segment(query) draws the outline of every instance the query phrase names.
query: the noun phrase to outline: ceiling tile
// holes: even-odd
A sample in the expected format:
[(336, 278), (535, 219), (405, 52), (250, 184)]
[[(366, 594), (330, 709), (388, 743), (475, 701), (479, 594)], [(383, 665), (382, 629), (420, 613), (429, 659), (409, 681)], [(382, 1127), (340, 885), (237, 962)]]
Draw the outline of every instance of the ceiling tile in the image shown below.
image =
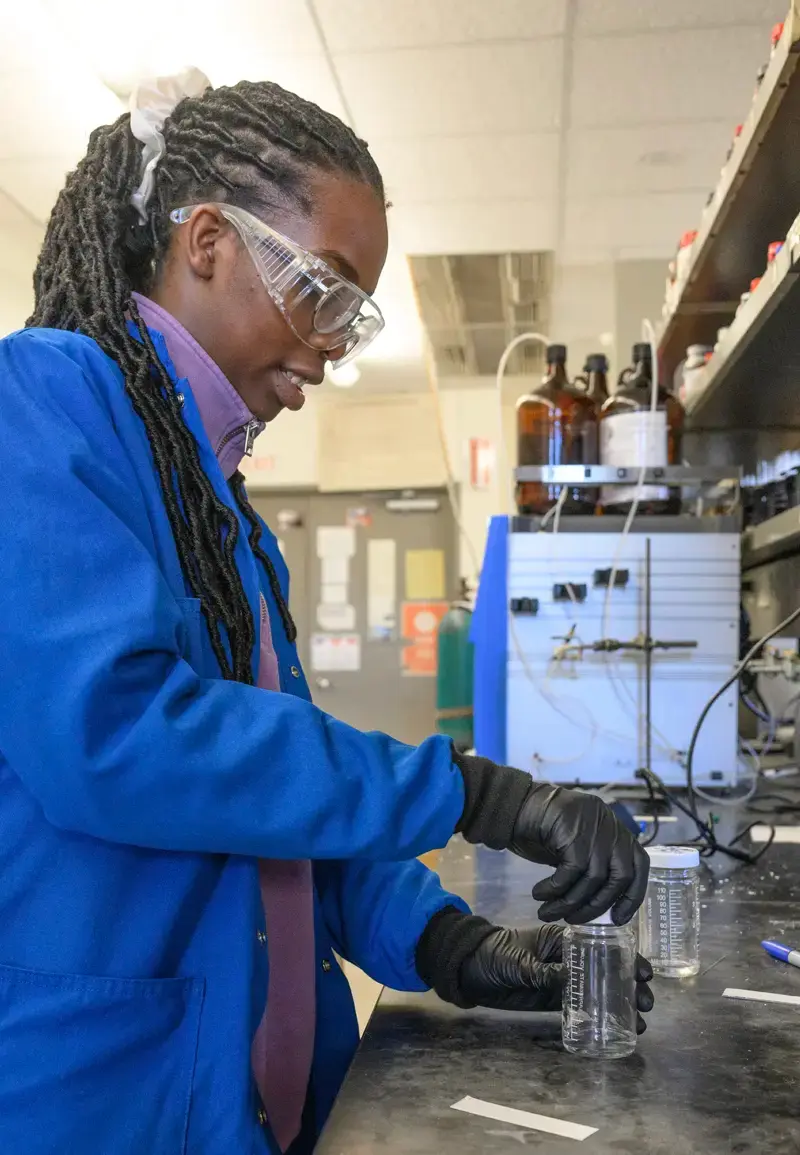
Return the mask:
[(487, 41), (531, 39), (562, 34), (565, 25), (566, 0), (494, 0), (490, 5), (484, 0), (411, 0), (377, 3), (373, 0), (313, 0), (327, 43), (334, 54)]
[(419, 49), (338, 57), (335, 65), (358, 131), (367, 137), (380, 138), (552, 130), (558, 126), (560, 118), (562, 40), (496, 45), (473, 45), (443, 49)]
[(0, 186), (0, 229), (10, 230), (17, 229), (39, 234), (43, 234), (43, 227), (32, 222), (30, 216), (14, 197)]
[(731, 128), (746, 115), (752, 98), (757, 70), (764, 58), (763, 31), (757, 27), (611, 37), (603, 40), (601, 51), (596, 40), (586, 39), (575, 41), (571, 122), (572, 126), (606, 126), (720, 119), (730, 121)]
[(32, 221), (26, 213), (6, 195), (0, 190), (0, 279), (13, 278), (27, 287), (31, 282), (32, 274), (44, 234), (44, 229)]
[(522, 199), (534, 196), (538, 199), (549, 199), (557, 195), (559, 137), (557, 133), (483, 135), (371, 141), (371, 150), (383, 173), (389, 199), (398, 204), (450, 201), (467, 198), (471, 200)]
[(690, 192), (607, 197), (589, 195), (584, 199), (567, 202), (564, 223), (564, 260), (581, 260), (584, 251), (593, 253), (600, 247), (609, 254), (616, 254), (618, 250), (647, 250), (650, 256), (671, 256), (682, 233), (698, 223), (703, 199)]
[(14, 111), (0, 117), (0, 160), (51, 156), (56, 154), (77, 159), (84, 153), (90, 133), (96, 126), (116, 119), (122, 109), (121, 102), (95, 78), (77, 70), (71, 74), (65, 65), (64, 71), (48, 70), (0, 74), (0, 109)]
[(491, 207), (483, 202), (453, 202), (448, 204), (401, 206), (392, 211), (392, 229), (398, 245), (406, 252), (413, 255), (442, 254), (496, 253), (510, 251), (549, 251), (555, 247), (557, 220), (556, 203), (533, 200), (518, 201), (496, 201)]
[[(222, 20), (219, 0), (182, 0), (197, 31), (198, 48), (202, 42), (218, 45), (237, 45), (241, 51), (247, 51), (247, 46), (254, 42), (269, 48), (271, 55), (302, 55), (321, 51), (322, 47), (314, 20), (306, 3), (295, 0), (226, 0)], [(90, 0), (106, 11), (109, 0)], [(164, 0), (146, 0), (155, 7), (163, 6)], [(170, 6), (174, 6), (176, 0), (169, 0)], [(207, 20), (199, 19), (205, 15)]]
[(0, 161), (0, 188), (25, 207), (32, 216), (41, 222), (45, 222), (65, 181), (66, 175), (75, 166), (75, 157), (57, 157), (13, 161)]
[(662, 124), (643, 127), (576, 129), (569, 132), (567, 140), (567, 197), (571, 199), (585, 197), (588, 193), (611, 194), (688, 190), (709, 190), (714, 186), (732, 135), (730, 122), (721, 120), (684, 124)]
[(768, 52), (770, 24), (785, 18), (788, 0), (668, 0), (578, 0), (575, 29), (577, 35), (590, 35), (600, 33), (646, 29), (705, 27), (745, 24), (760, 25)]
[(26, 3), (9, 3), (2, 13), (3, 29), (0, 38), (0, 73), (20, 70), (24, 71), (34, 66), (36, 57), (42, 46), (42, 18), (40, 6), (33, 0)]
[(137, 0), (134, 19), (126, 5), (110, 3), (106, 0), (33, 0), (45, 13), (47, 27), (68, 37), (72, 29), (80, 29), (80, 38), (71, 46), (77, 60), (90, 61), (97, 73), (110, 76), (162, 75), (190, 64), (203, 68), (209, 58), (230, 58), (237, 50), (245, 56), (253, 45), (263, 46), (273, 56), (320, 53), (324, 50), (313, 19), (306, 4), (296, 0), (226, 0), (223, 19), (218, 0)]
[(228, 53), (220, 54), (212, 46), (207, 49), (208, 59), (196, 55), (200, 67), (205, 71), (214, 86), (232, 85), (243, 79), (256, 81), (270, 80), (316, 104), (347, 122), (347, 115), (327, 59), (321, 55), (289, 55), (273, 53), (271, 44), (266, 52), (258, 40), (241, 43), (238, 48), (232, 44)]

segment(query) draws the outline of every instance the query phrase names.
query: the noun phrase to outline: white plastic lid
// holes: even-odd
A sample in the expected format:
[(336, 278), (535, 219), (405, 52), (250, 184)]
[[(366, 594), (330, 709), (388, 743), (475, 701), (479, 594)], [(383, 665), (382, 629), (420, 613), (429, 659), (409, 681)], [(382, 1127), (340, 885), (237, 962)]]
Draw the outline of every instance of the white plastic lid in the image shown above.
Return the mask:
[(700, 861), (699, 850), (691, 847), (669, 846), (660, 846), (656, 845), (645, 848), (650, 859), (651, 866), (657, 869), (690, 869), (694, 867), (699, 867)]
[(611, 909), (605, 912), (596, 918), (590, 921), (588, 925), (611, 926), (616, 926), (611, 916)]

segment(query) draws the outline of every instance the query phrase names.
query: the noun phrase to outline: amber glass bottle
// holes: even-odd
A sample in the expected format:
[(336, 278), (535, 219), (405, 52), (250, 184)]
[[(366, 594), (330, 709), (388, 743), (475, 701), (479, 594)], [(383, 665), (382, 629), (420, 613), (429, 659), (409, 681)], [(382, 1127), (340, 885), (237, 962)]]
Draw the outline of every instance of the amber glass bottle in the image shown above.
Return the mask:
[[(547, 371), (541, 383), (529, 394), (520, 398), (517, 407), (518, 466), (535, 466), (597, 463), (597, 421), (594, 404), (580, 389), (569, 382), (566, 370), (567, 349), (562, 345), (550, 345), (547, 350)], [(524, 482), (517, 487), (517, 506), (520, 514), (543, 516), (558, 500), (561, 487), (537, 482)], [(593, 514), (597, 498), (594, 492), (576, 488), (569, 491), (562, 507), (564, 514)]]
[(580, 381), (584, 387), (586, 396), (595, 404), (598, 415), (600, 410), (609, 397), (607, 376), (609, 367), (608, 360), (603, 353), (588, 355)]
[[(684, 411), (679, 401), (662, 385), (658, 386), (656, 410), (652, 411), (652, 352), (649, 343), (640, 343), (633, 346), (633, 365), (620, 374), (617, 391), (603, 404), (600, 415), (600, 459), (602, 464), (620, 467), (654, 467), (680, 464)], [(681, 490), (652, 486), (644, 486), (637, 511), (642, 514), (677, 514), (681, 508)], [(601, 498), (604, 513), (627, 513), (637, 489), (633, 486), (605, 487)]]

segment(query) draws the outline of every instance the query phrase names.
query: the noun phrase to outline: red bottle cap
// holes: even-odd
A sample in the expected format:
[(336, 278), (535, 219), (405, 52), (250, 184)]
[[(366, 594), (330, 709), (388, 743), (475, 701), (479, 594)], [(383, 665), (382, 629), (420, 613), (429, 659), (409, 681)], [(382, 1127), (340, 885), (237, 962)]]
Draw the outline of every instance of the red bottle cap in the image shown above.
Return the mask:
[(751, 293), (755, 291), (760, 283), (762, 277), (757, 277), (752, 279), (750, 285), (750, 291)]
[(782, 241), (771, 242), (768, 248), (768, 263), (772, 262), (783, 247), (784, 242)]
[(687, 247), (693, 243), (697, 236), (697, 230), (689, 230), (684, 233), (681, 238), (679, 247), (683, 248)]
[(734, 135), (734, 139), (738, 138), (741, 134), (743, 130), (743, 124), (738, 124), (735, 129)]
[(776, 47), (781, 38), (784, 28), (784, 22), (779, 22), (772, 27), (771, 39), (773, 47)]

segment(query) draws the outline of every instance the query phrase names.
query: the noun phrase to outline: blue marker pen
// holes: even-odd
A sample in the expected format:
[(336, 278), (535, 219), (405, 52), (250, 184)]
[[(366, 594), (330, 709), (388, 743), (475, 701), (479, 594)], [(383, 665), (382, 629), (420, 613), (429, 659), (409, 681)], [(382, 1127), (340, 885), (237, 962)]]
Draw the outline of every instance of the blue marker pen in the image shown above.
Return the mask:
[(770, 956), (780, 961), (785, 962), (800, 969), (800, 951), (789, 948), (781, 944), (769, 941), (762, 941), (762, 946)]

